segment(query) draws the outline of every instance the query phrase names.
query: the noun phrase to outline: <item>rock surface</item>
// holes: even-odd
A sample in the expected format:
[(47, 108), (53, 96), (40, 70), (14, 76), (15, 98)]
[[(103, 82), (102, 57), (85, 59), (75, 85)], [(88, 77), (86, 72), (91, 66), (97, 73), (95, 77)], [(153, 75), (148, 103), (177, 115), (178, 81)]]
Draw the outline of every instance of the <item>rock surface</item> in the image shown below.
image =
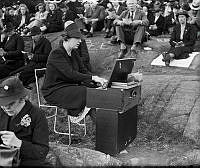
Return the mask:
[(82, 166), (87, 166), (85, 167), (92, 166), (119, 166), (122, 164), (121, 161), (118, 160), (110, 156), (98, 151), (92, 150), (85, 148), (80, 148), (69, 146), (53, 143), (51, 143), (50, 146), (50, 152), (48, 156), (48, 161), (49, 161), (56, 167), (63, 167)]
[(170, 161), (169, 159), (169, 165), (172, 166), (184, 166), (195, 165), (199, 165), (200, 163), (200, 150), (194, 149), (195, 150), (191, 150), (183, 154), (182, 154), (179, 156), (172, 158), (171, 159)]
[(166, 123), (184, 135), (198, 142), (199, 140), (200, 125), (199, 114), (200, 105), (199, 100), (200, 94), (199, 90), (200, 86), (200, 78), (197, 76), (191, 76), (175, 75), (171, 76), (163, 75), (144, 75), (144, 81), (142, 87), (142, 102), (145, 106), (143, 111), (148, 111), (147, 113), (143, 114), (148, 120), (150, 122)]

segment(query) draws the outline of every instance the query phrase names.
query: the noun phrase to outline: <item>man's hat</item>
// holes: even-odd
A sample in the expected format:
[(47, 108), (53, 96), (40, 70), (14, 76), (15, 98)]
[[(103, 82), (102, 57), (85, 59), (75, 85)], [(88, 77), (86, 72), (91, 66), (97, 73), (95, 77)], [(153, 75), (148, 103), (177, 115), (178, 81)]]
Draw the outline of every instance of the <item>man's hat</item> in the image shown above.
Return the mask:
[(28, 93), (27, 89), (25, 88), (24, 87), (21, 81), (16, 77), (11, 77), (3, 81), (0, 85), (0, 106), (4, 106), (9, 104), (21, 98), (25, 97)]
[(188, 12), (185, 10), (179, 10), (178, 14), (177, 12), (177, 17), (180, 15), (185, 15), (187, 19), (189, 17)]
[(30, 34), (28, 35), (33, 36), (41, 34), (41, 29), (39, 27), (35, 26), (30, 29)]
[(62, 37), (73, 38), (83, 38), (79, 29), (76, 23), (72, 21), (66, 21), (64, 25), (64, 32), (66, 33), (62, 34)]
[(193, 0), (192, 3), (189, 4), (190, 8), (193, 10), (199, 10), (200, 8), (200, 1), (198, 0)]

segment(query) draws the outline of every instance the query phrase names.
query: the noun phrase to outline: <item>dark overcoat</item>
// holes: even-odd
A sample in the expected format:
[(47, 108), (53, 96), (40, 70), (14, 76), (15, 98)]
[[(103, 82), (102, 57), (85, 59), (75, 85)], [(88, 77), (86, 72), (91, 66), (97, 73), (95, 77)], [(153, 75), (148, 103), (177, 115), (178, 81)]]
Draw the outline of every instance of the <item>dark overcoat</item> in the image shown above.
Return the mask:
[(47, 32), (49, 33), (56, 32), (60, 31), (64, 29), (64, 25), (62, 20), (63, 14), (64, 13), (60, 10), (58, 9), (54, 11), (55, 12), (50, 11), (47, 16), (46, 22), (47, 28)]
[(79, 55), (82, 59), (84, 65), (87, 69), (88, 71), (92, 72), (92, 68), (90, 62), (90, 58), (86, 42), (84, 39), (82, 39), (80, 44), (78, 48)]
[[(38, 108), (34, 106), (28, 101), (27, 100), (25, 105), (19, 113), (14, 118), (10, 117), (0, 108), (0, 131), (5, 131), (5, 130), (14, 132), (17, 138), (23, 141), (20, 149), (21, 166), (42, 166), (46, 163), (44, 162), (49, 149), (49, 134), (47, 120), (43, 111)], [(20, 125), (21, 119), (27, 114), (30, 116), (31, 120), (30, 126), (27, 127)], [(0, 145), (2, 143), (1, 139), (0, 141)]]
[(120, 5), (116, 11), (116, 15), (119, 16), (120, 16), (122, 12), (126, 10), (126, 7), (122, 5)]
[(56, 49), (51, 52), (47, 62), (47, 67), (46, 74), (42, 88), (42, 92), (45, 99), (49, 104), (58, 106), (62, 108), (67, 109), (70, 115), (77, 116), (84, 108), (86, 104), (86, 87), (81, 84), (87, 82), (92, 82), (92, 76), (87, 70), (83, 64), (82, 59), (81, 59), (77, 50), (73, 50), (71, 54), (73, 56), (69, 56), (66, 51), (64, 47), (63, 46)]
[(11, 72), (23, 66), (24, 64), (24, 57), (22, 52), (20, 52), (24, 50), (24, 41), (22, 37), (17, 34), (13, 34), (9, 39), (10, 40), (4, 39), (4, 41), (0, 44), (0, 48), (2, 48), (8, 53), (4, 56), (6, 60), (4, 63), (0, 63), (0, 79), (7, 77), (9, 74)]
[[(187, 23), (184, 31), (183, 38), (181, 41), (180, 36), (181, 30), (181, 26), (182, 25), (178, 24), (175, 26), (171, 35), (170, 42), (171, 47), (169, 51), (170, 53), (174, 53), (175, 55), (174, 59), (183, 59), (188, 57), (188, 53), (191, 53), (195, 44), (196, 38), (196, 34), (195, 29), (193, 25)], [(183, 47), (176, 47), (175, 49), (175, 43), (173, 42), (179, 42), (182, 41), (183, 41), (184, 45)]]
[(34, 54), (33, 58), (25, 67), (21, 73), (20, 72), (19, 78), (23, 83), (26, 86), (31, 83), (35, 81), (34, 70), (35, 69), (43, 68), (46, 67), (48, 57), (51, 50), (52, 49), (51, 44), (49, 40), (42, 36), (39, 40), (39, 41), (35, 43), (35, 45), (34, 50), (32, 46), (32, 53)]
[[(20, 24), (22, 19), (22, 15), (20, 14), (15, 16), (14, 24), (16, 28), (18, 28)], [(25, 20), (25, 24), (22, 26), (28, 25), (30, 22), (30, 18), (31, 18), (29, 14), (26, 14)]]
[(147, 31), (151, 34), (149, 35), (156, 36), (161, 35), (163, 31), (163, 25), (165, 24), (165, 20), (163, 16), (161, 14), (159, 17), (156, 21), (155, 23), (155, 13), (151, 12), (149, 13), (148, 13), (147, 17), (149, 21), (149, 26), (152, 25), (156, 24), (157, 28), (156, 30), (149, 30)]

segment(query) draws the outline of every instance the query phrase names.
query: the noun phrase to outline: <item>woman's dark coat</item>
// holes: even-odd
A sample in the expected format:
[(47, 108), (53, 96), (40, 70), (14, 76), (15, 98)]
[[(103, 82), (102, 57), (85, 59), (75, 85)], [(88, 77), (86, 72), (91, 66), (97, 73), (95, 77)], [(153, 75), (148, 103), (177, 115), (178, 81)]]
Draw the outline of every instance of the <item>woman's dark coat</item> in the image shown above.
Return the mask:
[(52, 105), (56, 105), (62, 108), (67, 109), (70, 115), (77, 116), (84, 108), (86, 104), (86, 87), (81, 84), (84, 83), (88, 83), (92, 81), (92, 77), (83, 64), (82, 59), (81, 59), (77, 50), (73, 50), (72, 52), (72, 56), (70, 57), (67, 53), (64, 47), (59, 47), (51, 52), (49, 58), (48, 58), (46, 74), (44, 82), (42, 88), (42, 92), (45, 99), (48, 103)]
[(56, 32), (60, 31), (64, 29), (64, 25), (62, 21), (63, 13), (61, 10), (55, 10), (52, 14), (52, 11), (49, 12), (47, 16), (46, 22), (47, 28), (47, 32), (49, 33)]
[(88, 50), (86, 42), (84, 39), (82, 39), (80, 44), (78, 48), (79, 56), (80, 56), (82, 60), (84, 65), (89, 72), (92, 72), (92, 67), (90, 63), (90, 59)]
[[(169, 51), (170, 53), (174, 53), (175, 55), (174, 59), (183, 59), (188, 57), (188, 54), (192, 52), (193, 50), (194, 44), (195, 46), (196, 36), (197, 36), (194, 28), (193, 25), (189, 24), (186, 24), (185, 30), (183, 36), (183, 38), (181, 41), (180, 37), (181, 30), (181, 26), (182, 25), (178, 24), (174, 27), (172, 34), (171, 33), (170, 43), (171, 47)], [(182, 41), (183, 41), (184, 45), (183, 47), (176, 47), (175, 49), (175, 43), (173, 42), (179, 42)]]
[[(20, 14), (15, 16), (14, 24), (16, 28), (18, 28), (20, 24), (22, 19), (22, 15)], [(26, 14), (25, 20), (25, 24), (22, 26), (28, 25), (30, 22), (30, 18), (31, 18), (29, 14)]]
[(35, 81), (34, 70), (35, 69), (42, 68), (46, 67), (48, 57), (51, 50), (52, 49), (51, 44), (49, 40), (42, 36), (36, 44), (34, 50), (32, 47), (32, 51), (31, 53), (35, 54), (34, 55), (32, 60), (28, 63), (20, 74), (19, 78), (23, 83), (24, 86), (26, 86), (31, 83)]
[[(49, 138), (48, 140), (49, 134), (47, 120), (43, 111), (38, 108), (33, 106), (28, 100), (25, 105), (15, 118), (13, 118), (9, 117), (0, 107), (0, 131), (5, 131), (5, 130), (14, 132), (17, 137), (21, 140), (22, 140), (22, 144), (20, 150), (21, 166), (42, 166), (46, 163), (44, 161), (49, 150)], [(27, 114), (31, 117), (31, 121), (30, 126), (27, 127), (20, 125), (21, 119)], [(2, 142), (0, 138), (0, 140), (0, 145)]]
[(161, 14), (155, 23), (155, 14), (152, 12), (150, 12), (147, 17), (149, 21), (149, 26), (152, 25), (156, 24), (157, 28), (156, 30), (149, 30), (147, 31), (151, 34), (149, 35), (156, 36), (161, 35), (163, 31), (163, 25), (165, 24), (165, 20), (163, 16)]
[(2, 48), (8, 53), (4, 56), (6, 60), (4, 63), (0, 63), (0, 79), (7, 77), (9, 74), (11, 72), (23, 66), (24, 64), (24, 56), (22, 52), (20, 52), (24, 50), (24, 41), (22, 37), (16, 34), (13, 34), (9, 39), (7, 42), (7, 38), (0, 44), (0, 48)]

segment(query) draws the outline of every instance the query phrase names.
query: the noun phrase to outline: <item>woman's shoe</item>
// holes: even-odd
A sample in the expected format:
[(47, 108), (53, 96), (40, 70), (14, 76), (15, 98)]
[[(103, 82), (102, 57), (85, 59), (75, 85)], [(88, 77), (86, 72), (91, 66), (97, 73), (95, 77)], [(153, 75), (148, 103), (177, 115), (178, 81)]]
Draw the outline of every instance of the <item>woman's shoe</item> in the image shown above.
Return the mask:
[(162, 61), (165, 62), (166, 58), (167, 52), (163, 52), (162, 54), (163, 58)]
[(85, 107), (85, 109), (81, 112), (83, 113), (78, 114), (80, 115), (76, 117), (72, 116), (69, 116), (71, 122), (74, 123), (78, 123), (84, 119), (86, 115), (90, 110), (90, 108)]
[(81, 33), (84, 35), (87, 35), (88, 33), (88, 31), (83, 29), (82, 31), (81, 29)]
[(166, 63), (164, 64), (168, 67), (169, 67), (171, 58), (169, 53), (165, 52), (164, 54), (163, 52), (163, 57), (162, 61)]
[(120, 49), (120, 52), (118, 56), (118, 59), (120, 59), (124, 58), (126, 54), (128, 51), (127, 47), (124, 49)]

